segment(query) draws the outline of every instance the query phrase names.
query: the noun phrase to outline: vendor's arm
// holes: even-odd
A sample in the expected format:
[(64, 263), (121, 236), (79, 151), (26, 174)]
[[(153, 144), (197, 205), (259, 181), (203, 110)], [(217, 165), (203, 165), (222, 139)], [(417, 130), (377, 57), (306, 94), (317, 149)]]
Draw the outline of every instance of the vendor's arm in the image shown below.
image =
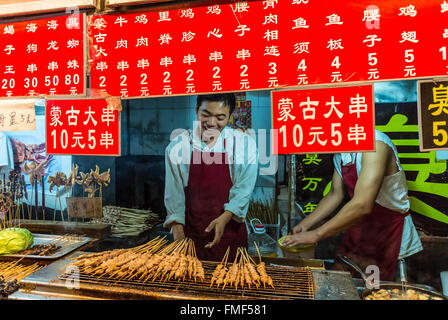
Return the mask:
[(329, 192), (318, 204), (312, 213), (311, 213), (297, 225), (292, 229), (293, 233), (305, 232), (324, 219), (330, 215), (341, 204), (344, 199), (344, 188), (342, 179), (340, 175), (334, 170), (331, 187)]
[(182, 165), (170, 157), (172, 146), (171, 144), (166, 148), (165, 155), (165, 167), (166, 171), (165, 178), (165, 192), (164, 201), (167, 212), (167, 217), (164, 223), (164, 227), (171, 227), (173, 234), (174, 240), (184, 239), (185, 235), (184, 236), (185, 215), (185, 198), (183, 180), (180, 167)]
[(348, 229), (355, 224), (362, 218), (367, 215), (372, 211), (376, 198), (384, 178), (389, 157), (391, 156), (391, 149), (381, 142), (376, 141), (376, 152), (363, 153), (361, 170), (355, 188), (353, 198), (330, 220), (318, 228), (308, 232), (299, 233), (289, 237), (287, 243), (283, 242), (285, 245), (292, 246), (305, 243), (313, 243), (337, 234)]

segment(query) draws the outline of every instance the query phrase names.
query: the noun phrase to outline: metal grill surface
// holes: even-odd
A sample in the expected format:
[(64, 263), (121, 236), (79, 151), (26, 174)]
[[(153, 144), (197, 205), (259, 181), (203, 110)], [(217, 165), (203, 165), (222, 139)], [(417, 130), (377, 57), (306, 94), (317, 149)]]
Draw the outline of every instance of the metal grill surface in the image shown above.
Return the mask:
[[(131, 279), (132, 280), (109, 279), (105, 277), (94, 276), (87, 274), (80, 273), (80, 282), (103, 287), (105, 292), (110, 286), (125, 288), (127, 287), (139, 290), (158, 292), (175, 291), (182, 296), (182, 292), (197, 295), (215, 297), (219, 299), (251, 299), (280, 300), (301, 299), (314, 300), (314, 290), (312, 273), (309, 268), (274, 267), (270, 266), (266, 266), (267, 273), (273, 280), (274, 288), (262, 285), (258, 288), (251, 286), (250, 290), (246, 284), (243, 288), (228, 287), (224, 288), (214, 286), (210, 288), (211, 276), (218, 263), (212, 262), (202, 262), (205, 273), (205, 277), (204, 282), (196, 281), (186, 278), (182, 281), (168, 280), (164, 282), (159, 280), (143, 282)], [(59, 278), (64, 281), (69, 277), (73, 277), (73, 274), (62, 274)]]

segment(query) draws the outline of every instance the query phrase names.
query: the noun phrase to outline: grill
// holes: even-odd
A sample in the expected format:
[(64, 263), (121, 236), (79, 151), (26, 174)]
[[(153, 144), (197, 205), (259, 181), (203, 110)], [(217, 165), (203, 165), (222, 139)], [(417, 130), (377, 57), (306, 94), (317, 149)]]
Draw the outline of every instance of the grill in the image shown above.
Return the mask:
[[(182, 293), (188, 293), (188, 296), (194, 295), (207, 296), (219, 299), (240, 299), (280, 300), (303, 299), (310, 300), (314, 300), (314, 290), (312, 274), (310, 268), (300, 268), (278, 267), (266, 266), (266, 270), (268, 274), (273, 280), (275, 288), (269, 287), (263, 288), (263, 284), (258, 288), (254, 287), (248, 288), (247, 285), (243, 288), (227, 287), (223, 289), (215, 287), (210, 287), (211, 276), (218, 263), (214, 262), (206, 262), (202, 262), (205, 273), (205, 278), (204, 282), (196, 282), (187, 278), (181, 282), (170, 280), (163, 282), (158, 281), (152, 282), (149, 281), (144, 283), (137, 280), (120, 280), (101, 278), (81, 273), (79, 279), (80, 283), (95, 285), (97, 288), (101, 287), (103, 292), (107, 291), (107, 287), (112, 287), (129, 288), (146, 291), (159, 292), (175, 291), (178, 295), (182, 296)], [(64, 273), (58, 278), (66, 281), (69, 277), (73, 278), (73, 274)]]

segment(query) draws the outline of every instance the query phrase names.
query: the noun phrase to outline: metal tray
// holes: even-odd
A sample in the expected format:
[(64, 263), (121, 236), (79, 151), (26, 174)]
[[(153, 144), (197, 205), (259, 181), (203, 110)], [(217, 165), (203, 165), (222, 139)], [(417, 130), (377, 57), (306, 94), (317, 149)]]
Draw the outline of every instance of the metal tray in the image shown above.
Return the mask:
[[(19, 253), (7, 255), (0, 255), (0, 257), (21, 258), (25, 257), (32, 259), (38, 259), (53, 260), (61, 258), (69, 253), (74, 251), (80, 247), (90, 242), (91, 238), (88, 237), (72, 236), (67, 240), (56, 243), (59, 247), (62, 243), (64, 245), (59, 249), (51, 256), (39, 255), (24, 255)], [(34, 234), (33, 232), (34, 241), (33, 245), (44, 245), (56, 242), (56, 241), (61, 240), (64, 236), (59, 235), (41, 234)]]

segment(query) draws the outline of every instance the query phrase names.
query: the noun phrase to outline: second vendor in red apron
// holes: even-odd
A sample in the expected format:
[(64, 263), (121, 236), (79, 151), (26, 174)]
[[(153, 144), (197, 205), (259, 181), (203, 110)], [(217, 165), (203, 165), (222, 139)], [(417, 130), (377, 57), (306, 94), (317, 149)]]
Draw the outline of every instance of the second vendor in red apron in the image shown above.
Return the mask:
[(196, 110), (197, 119), (192, 130), (179, 132), (178, 136), (173, 134), (165, 155), (166, 172), (165, 191), (165, 204), (167, 211), (167, 218), (163, 226), (171, 227), (174, 239), (178, 240), (188, 237), (194, 240), (198, 258), (202, 260), (220, 261), (230, 246), (230, 261), (235, 256), (238, 247), (247, 247), (247, 229), (244, 221), (257, 178), (258, 168), (256, 142), (248, 134), (229, 128), (227, 124), (236, 105), (235, 94), (218, 94), (216, 95), (198, 95)]

